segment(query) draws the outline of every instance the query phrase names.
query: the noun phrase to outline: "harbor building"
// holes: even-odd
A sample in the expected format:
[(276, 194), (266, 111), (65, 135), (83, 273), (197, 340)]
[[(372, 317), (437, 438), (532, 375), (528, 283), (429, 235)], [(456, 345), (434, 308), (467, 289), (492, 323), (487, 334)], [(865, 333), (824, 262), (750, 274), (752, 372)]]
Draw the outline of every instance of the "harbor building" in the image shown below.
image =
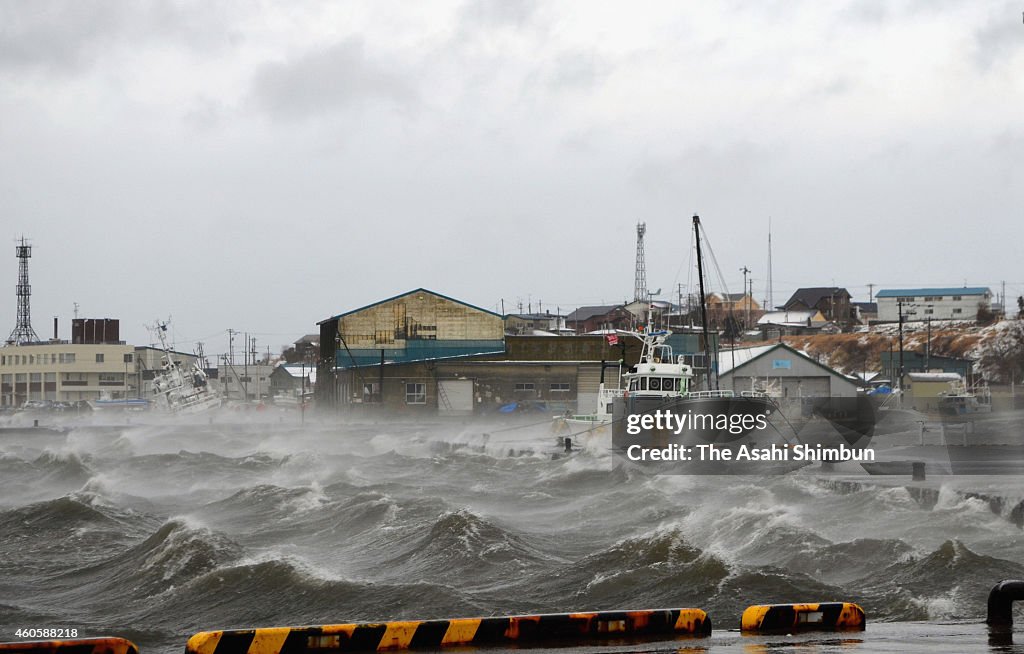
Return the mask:
[(258, 402), (270, 396), (271, 392), (271, 376), (276, 366), (262, 363), (234, 364), (223, 362), (216, 369), (216, 375), (211, 375), (216, 380), (212, 382), (225, 399), (246, 402)]
[(641, 340), (623, 335), (621, 339), (610, 339), (605, 336), (505, 336), (503, 317), (491, 311), (421, 288), (321, 321), (317, 400), (321, 407), (351, 407), (377, 405), (396, 412), (453, 415), (487, 413), (504, 408), (561, 412), (596, 404), (603, 360), (607, 363), (606, 374), (609, 383), (614, 383), (620, 358), (634, 365), (639, 356)]
[[(101, 399), (151, 398), (153, 394), (152, 381), (163, 365), (164, 351), (150, 346), (134, 346), (123, 343), (70, 343), (60, 340), (33, 344), (11, 345), (0, 348), (0, 406), (19, 407), (28, 401), (77, 402)], [(172, 359), (188, 370), (197, 359), (194, 354), (172, 351)]]
[[(384, 386), (384, 367), (504, 352), (504, 320), (501, 315), (423, 288), (418, 288), (408, 292), (320, 321), (320, 380), (331, 378), (331, 384), (322, 384), (318, 399), (333, 404), (380, 403)], [(409, 404), (416, 404), (425, 390), (420, 381), (408, 381)], [(380, 369), (375, 379), (363, 372), (372, 365)]]
[(48, 343), (13, 345), (0, 348), (0, 405), (7, 407), (21, 407), (27, 400), (73, 402), (98, 399), (105, 396), (113, 398), (134, 397), (138, 383), (132, 374), (135, 370), (135, 347), (123, 343), (75, 344), (57, 342)]
[(992, 291), (987, 287), (963, 287), (961, 288), (927, 288), (887, 289), (881, 290), (874, 296), (877, 302), (879, 322), (899, 322), (901, 307), (903, 319), (911, 321), (934, 320), (959, 320), (972, 321), (976, 319), (980, 310), (992, 311)]
[(720, 351), (719, 356), (719, 384), (722, 389), (731, 389), (737, 392), (748, 391), (759, 387), (777, 391), (785, 398), (816, 397), (855, 397), (858, 392), (858, 385), (856, 381), (823, 364), (806, 354), (783, 343), (776, 343), (771, 345)]
[(316, 367), (314, 362), (310, 364), (278, 364), (269, 375), (270, 391), (271, 398), (277, 398), (281, 396), (296, 397), (313, 392), (316, 382)]

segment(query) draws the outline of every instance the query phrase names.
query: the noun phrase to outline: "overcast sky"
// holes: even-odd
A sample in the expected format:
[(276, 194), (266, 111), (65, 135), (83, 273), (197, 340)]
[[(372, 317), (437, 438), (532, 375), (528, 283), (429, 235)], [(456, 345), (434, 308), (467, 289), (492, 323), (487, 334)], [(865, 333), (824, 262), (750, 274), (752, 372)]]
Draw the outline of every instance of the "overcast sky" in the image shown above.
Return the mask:
[(0, 327), (5, 335), (15, 326), (16, 236), (32, 238), (33, 325), (41, 337), (52, 336), (52, 317), (60, 315), (66, 339), (75, 301), (83, 317), (118, 317), (128, 341), (149, 342), (143, 324), (170, 315), (182, 350), (203, 339), (208, 353), (225, 350), (227, 328), (255, 333), (259, 350), (293, 341), (326, 317), (421, 286), (488, 308), (562, 308), (622, 300), (633, 295), (636, 221), (646, 221), (648, 285), (668, 295), (694, 279), (690, 271), (690, 216), (699, 212), (730, 291), (742, 289), (741, 266), (751, 268), (756, 298), (766, 295), (768, 223), (772, 219), (774, 303), (783, 303), (797, 286), (845, 285), (857, 300), (867, 300), (868, 287), (1006, 284), (1011, 298), (1024, 292), (1024, 27), (1020, 2), (618, 2), (125, 2), (0, 0), (0, 231), (6, 243), (0, 251)]

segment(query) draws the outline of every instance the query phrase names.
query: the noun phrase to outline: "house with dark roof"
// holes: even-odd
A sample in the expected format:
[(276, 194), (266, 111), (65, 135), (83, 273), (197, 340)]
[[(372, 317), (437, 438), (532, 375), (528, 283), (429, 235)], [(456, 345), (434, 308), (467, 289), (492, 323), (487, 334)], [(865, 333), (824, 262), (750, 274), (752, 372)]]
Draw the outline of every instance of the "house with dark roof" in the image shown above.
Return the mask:
[(855, 320), (860, 323), (866, 325), (878, 319), (878, 306), (876, 302), (852, 302)]
[(853, 321), (853, 315), (851, 305), (852, 295), (843, 287), (809, 287), (798, 289), (782, 308), (787, 311), (802, 310), (819, 310), (826, 320), (843, 325), (850, 325)]
[(566, 317), (566, 325), (578, 334), (601, 330), (630, 329), (636, 318), (623, 304), (609, 305), (586, 306), (580, 307)]

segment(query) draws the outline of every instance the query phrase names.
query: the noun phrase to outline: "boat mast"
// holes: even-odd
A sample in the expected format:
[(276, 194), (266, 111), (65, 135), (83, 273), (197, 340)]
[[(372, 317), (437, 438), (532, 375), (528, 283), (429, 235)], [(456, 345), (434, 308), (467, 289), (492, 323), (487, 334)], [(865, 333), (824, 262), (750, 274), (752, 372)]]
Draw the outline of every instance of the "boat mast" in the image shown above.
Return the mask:
[(701, 311), (702, 335), (706, 380), (706, 390), (712, 390), (712, 375), (708, 325), (707, 321), (706, 300), (703, 271), (703, 266), (700, 242), (700, 221), (699, 216), (695, 214), (693, 217), (693, 224), (696, 246), (696, 255), (698, 271), (699, 291), (699, 296)]

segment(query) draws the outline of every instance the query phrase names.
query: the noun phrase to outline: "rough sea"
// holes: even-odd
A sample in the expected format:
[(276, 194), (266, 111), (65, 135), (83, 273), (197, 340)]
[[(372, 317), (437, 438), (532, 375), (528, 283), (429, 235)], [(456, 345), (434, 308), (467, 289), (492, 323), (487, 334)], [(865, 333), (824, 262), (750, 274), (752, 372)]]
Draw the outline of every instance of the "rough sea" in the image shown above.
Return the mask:
[(1024, 532), (983, 502), (943, 493), (934, 507), (923, 507), (903, 489), (832, 490), (806, 472), (774, 477), (656, 476), (613, 468), (610, 453), (596, 449), (561, 455), (546, 423), (530, 426), (475, 422), (319, 421), (299, 425), (295, 413), (237, 424), (67, 425), (64, 432), (10, 431), (0, 432), (0, 641), (13, 640), (16, 628), (78, 628), (80, 636), (126, 636), (148, 653), (180, 653), (189, 635), (203, 630), (412, 618), (443, 618), (599, 609), (698, 607), (709, 611), (716, 629), (737, 627), (742, 608), (755, 603), (840, 600), (860, 603), (872, 621), (984, 619), (986, 592), (999, 579), (1024, 577)]

